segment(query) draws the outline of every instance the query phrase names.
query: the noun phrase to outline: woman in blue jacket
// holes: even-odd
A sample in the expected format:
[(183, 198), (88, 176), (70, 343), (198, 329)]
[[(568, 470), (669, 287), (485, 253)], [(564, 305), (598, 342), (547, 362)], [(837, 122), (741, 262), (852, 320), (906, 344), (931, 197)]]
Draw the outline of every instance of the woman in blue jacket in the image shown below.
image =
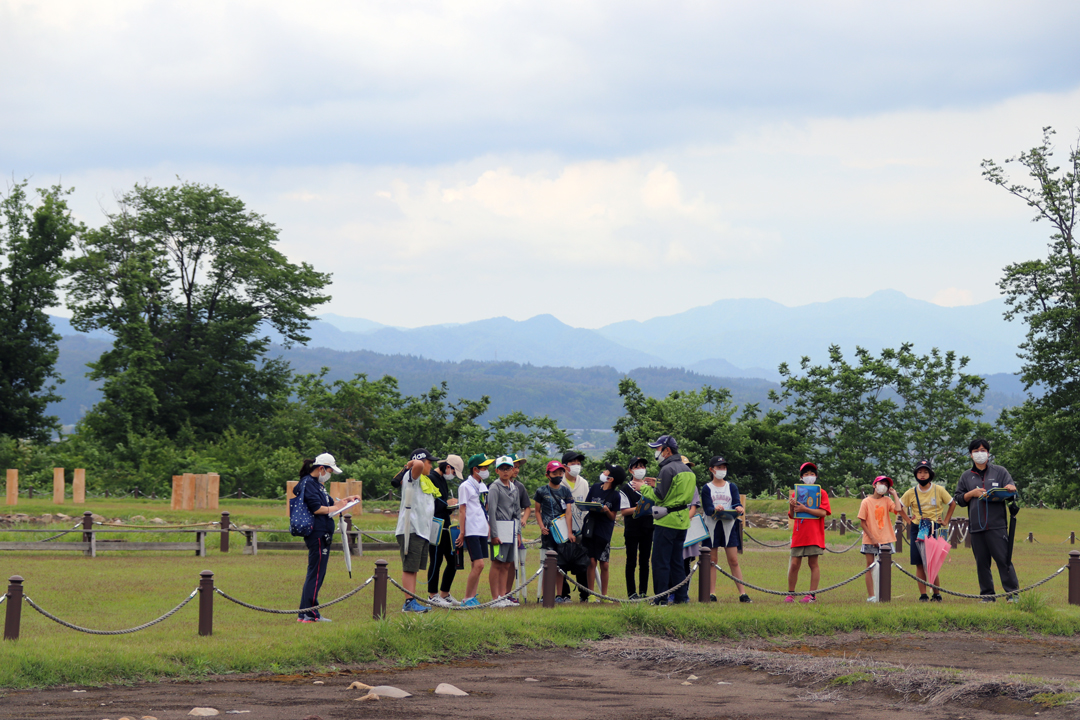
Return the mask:
[(305, 611), (318, 605), (318, 593), (325, 577), (330, 547), (335, 528), (334, 520), (329, 514), (343, 507), (346, 503), (359, 497), (353, 496), (334, 501), (323, 486), (334, 473), (340, 473), (333, 456), (325, 452), (313, 460), (305, 460), (300, 473), (300, 481), (293, 490), (295, 496), (302, 497), (305, 504), (313, 516), (313, 530), (304, 540), (309, 552), (307, 572), (298, 615), (298, 622), (331, 622), (317, 611)]
[[(703, 511), (706, 518), (713, 518), (714, 513), (719, 510), (732, 510), (742, 516), (745, 512), (736, 483), (726, 481), (727, 469), (727, 462), (722, 456), (714, 456), (709, 463), (711, 479), (702, 489), (701, 494)], [(727, 518), (715, 518), (715, 528), (712, 539), (711, 559), (714, 564), (718, 562), (719, 549), (724, 548), (731, 575), (741, 580), (742, 576), (737, 552), (742, 548), (740, 527), (741, 519)], [(742, 584), (736, 581), (740, 602), (748, 603), (752, 600), (745, 592)], [(710, 599), (715, 603), (716, 574), (711, 577)]]

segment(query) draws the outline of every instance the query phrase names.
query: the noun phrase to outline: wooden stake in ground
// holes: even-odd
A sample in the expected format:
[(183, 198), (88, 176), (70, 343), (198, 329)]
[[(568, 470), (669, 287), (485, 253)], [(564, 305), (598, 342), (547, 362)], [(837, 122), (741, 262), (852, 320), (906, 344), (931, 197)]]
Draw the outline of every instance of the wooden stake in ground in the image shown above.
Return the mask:
[(73, 478), (73, 504), (85, 504), (85, 468), (75, 468)]
[(180, 475), (174, 475), (172, 478), (172, 484), (171, 507), (172, 510), (178, 510), (183, 509), (183, 477)]
[(195, 490), (194, 509), (199, 510), (207, 510), (207, 504), (208, 479), (206, 474), (195, 474)]
[(207, 475), (207, 508), (211, 510), (215, 510), (219, 509), (220, 476), (216, 473), (211, 473)]
[(6, 504), (10, 506), (17, 505), (18, 499), (18, 469), (8, 469), (6, 479)]
[[(348, 479), (346, 482), (346, 496), (356, 496), (362, 498), (362, 482), (354, 479)], [(350, 511), (357, 516), (363, 513), (363, 505), (362, 501)]]
[(196, 478), (194, 473), (184, 473), (182, 477), (183, 491), (182, 496), (183, 500), (181, 509), (186, 510), (195, 510)]
[(63, 504), (65, 499), (65, 485), (64, 468), (54, 468), (53, 473), (53, 504)]

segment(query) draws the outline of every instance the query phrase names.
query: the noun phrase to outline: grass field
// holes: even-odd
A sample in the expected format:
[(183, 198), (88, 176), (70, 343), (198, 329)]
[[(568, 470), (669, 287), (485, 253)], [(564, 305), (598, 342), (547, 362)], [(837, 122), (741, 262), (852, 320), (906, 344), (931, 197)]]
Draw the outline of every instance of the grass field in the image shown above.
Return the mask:
[[(161, 625), (125, 636), (90, 636), (56, 625), (24, 604), (20, 641), (0, 644), (0, 687), (94, 684), (222, 673), (323, 669), (359, 661), (415, 662), (520, 646), (537, 647), (574, 646), (584, 641), (634, 632), (699, 640), (751, 636), (799, 636), (859, 630), (881, 632), (957, 630), (1059, 634), (1080, 633), (1080, 607), (1067, 606), (1067, 573), (1034, 591), (1024, 603), (987, 605), (948, 597), (941, 605), (919, 605), (915, 583), (893, 572), (893, 604), (867, 605), (862, 579), (822, 596), (815, 606), (789, 606), (776, 597), (751, 591), (753, 605), (738, 605), (733, 584), (721, 578), (717, 588), (719, 603), (659, 609), (637, 606), (571, 604), (546, 611), (538, 606), (477, 612), (435, 611), (419, 617), (398, 612), (404, 597), (391, 586), (388, 619), (371, 619), (371, 587), (325, 613), (334, 624), (297, 624), (294, 617), (260, 614), (215, 597), (214, 636), (197, 635), (197, 599)], [(16, 574), (25, 578), (25, 593), (43, 607), (70, 622), (95, 629), (121, 629), (141, 624), (172, 608), (197, 586), (200, 570), (214, 570), (217, 587), (252, 604), (284, 609), (297, 606), (307, 554), (293, 551), (261, 551), (256, 557), (241, 555), (239, 536), (233, 536), (233, 553), (219, 554), (216, 535), (210, 536), (208, 557), (198, 559), (186, 552), (133, 553), (113, 552), (89, 559), (76, 552), (6, 552), (0, 555), (1, 578)], [(1066, 563), (1071, 546), (1063, 542), (1071, 531), (1080, 531), (1080, 512), (1023, 509), (1017, 537), (1033, 532), (1040, 543), (1017, 542), (1014, 561), (1023, 587), (1050, 574)], [(93, 503), (84, 507), (109, 518), (160, 517), (173, 523), (217, 520), (219, 513), (169, 512), (166, 503), (127, 499)], [(768, 588), (786, 589), (787, 552), (748, 545), (741, 559), (746, 580)], [(391, 561), (391, 576), (399, 576), (396, 553), (354, 559), (354, 578), (349, 580), (339, 552), (332, 557), (321, 601), (337, 598), (370, 576), (378, 556)], [(288, 528), (282, 501), (234, 501), (223, 504), (236, 524)], [(961, 547), (952, 552), (942, 574), (944, 586), (963, 592), (978, 592), (971, 552)], [(822, 587), (858, 573), (865, 563), (856, 549), (841, 555), (827, 554), (822, 561)], [(36, 515), (58, 511), (77, 516), (83, 507), (22, 500), (16, 510)], [(625, 596), (623, 551), (612, 550), (610, 593)], [(356, 518), (363, 529), (393, 529), (394, 517), (372, 513)], [(750, 530), (764, 542), (782, 542), (789, 536), (785, 530)], [(834, 515), (857, 513), (857, 500), (834, 500)], [(754, 501), (751, 511), (779, 512), (784, 503)], [(830, 546), (839, 550), (857, 538), (829, 533)], [(0, 540), (28, 540), (27, 534), (0, 533)], [(537, 567), (539, 552), (529, 552), (529, 573)], [(460, 573), (453, 591), (460, 599), (465, 578)], [(481, 599), (487, 596), (486, 572), (481, 584)], [(691, 599), (696, 597), (697, 578), (691, 584)], [(807, 588), (806, 568), (799, 589)], [(527, 536), (538, 533), (531, 524)]]

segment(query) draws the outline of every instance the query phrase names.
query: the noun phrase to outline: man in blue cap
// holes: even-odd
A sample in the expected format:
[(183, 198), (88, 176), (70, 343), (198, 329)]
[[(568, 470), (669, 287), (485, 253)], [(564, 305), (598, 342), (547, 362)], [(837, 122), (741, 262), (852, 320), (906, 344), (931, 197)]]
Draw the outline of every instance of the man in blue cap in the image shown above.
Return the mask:
[[(656, 479), (647, 478), (633, 483), (633, 488), (655, 504), (653, 509), (654, 517), (652, 568), (653, 574), (654, 594), (660, 595), (683, 582), (686, 577), (683, 562), (683, 546), (690, 523), (688, 508), (694, 496), (696, 481), (694, 474), (680, 457), (676, 440), (668, 435), (662, 435), (653, 443), (649, 443), (659, 464), (660, 470)], [(688, 587), (682, 586), (668, 600), (674, 603), (689, 603)], [(664, 598), (658, 598), (655, 604), (663, 604)]]

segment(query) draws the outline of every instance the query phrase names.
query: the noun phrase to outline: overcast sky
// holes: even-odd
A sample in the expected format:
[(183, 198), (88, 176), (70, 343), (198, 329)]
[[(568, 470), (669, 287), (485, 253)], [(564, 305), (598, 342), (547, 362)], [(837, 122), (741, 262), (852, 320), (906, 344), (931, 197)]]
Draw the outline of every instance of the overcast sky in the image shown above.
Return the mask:
[(82, 220), (97, 226), (116, 195), (142, 181), (168, 185), (180, 178), (224, 187), (280, 227), (283, 251), (334, 275), (333, 301), (322, 310), (404, 326), (548, 313), (582, 328), (670, 314), (725, 298), (766, 297), (791, 306), (888, 289), (949, 306), (993, 299), (1004, 264), (1042, 255), (1049, 232), (1023, 204), (980, 178), (981, 158), (1005, 159), (1039, 142), (1042, 125), (1054, 125), (1062, 151), (1080, 137), (1080, 4), (1067, 2), (557, 2), (234, 2), (0, 1), (0, 169), (10, 178), (75, 186), (74, 206)]

